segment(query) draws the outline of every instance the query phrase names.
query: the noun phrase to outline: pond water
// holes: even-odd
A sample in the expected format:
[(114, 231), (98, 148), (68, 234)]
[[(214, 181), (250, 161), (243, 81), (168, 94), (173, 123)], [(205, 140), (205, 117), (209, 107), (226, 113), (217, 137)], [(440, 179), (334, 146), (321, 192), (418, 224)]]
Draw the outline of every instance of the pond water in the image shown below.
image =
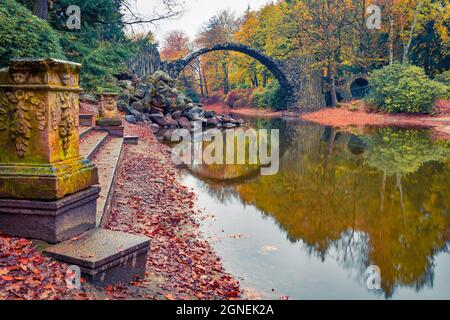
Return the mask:
[[(242, 288), (248, 290), (250, 298), (277, 299), (286, 296), (292, 299), (450, 299), (450, 255), (447, 249), (450, 237), (450, 142), (434, 141), (430, 130), (390, 128), (369, 128), (362, 134), (351, 134), (303, 122), (280, 119), (252, 118), (253, 128), (280, 129), (280, 169), (278, 174), (271, 176), (254, 175), (254, 166), (230, 165), (198, 165), (185, 169), (181, 179), (183, 184), (193, 188), (198, 196), (198, 206), (205, 209), (204, 216), (200, 221), (202, 231), (211, 241), (215, 250), (223, 259), (224, 267), (241, 281)], [(367, 267), (377, 265), (380, 271), (381, 288), (377, 290), (367, 285)]]

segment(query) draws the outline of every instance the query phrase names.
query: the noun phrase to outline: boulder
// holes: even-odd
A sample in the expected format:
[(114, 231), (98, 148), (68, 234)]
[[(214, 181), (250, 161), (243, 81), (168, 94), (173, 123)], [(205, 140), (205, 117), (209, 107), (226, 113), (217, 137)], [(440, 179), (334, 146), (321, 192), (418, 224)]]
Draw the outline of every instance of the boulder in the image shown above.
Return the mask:
[(220, 121), (218, 117), (210, 117), (212, 118), (208, 118), (207, 121), (208, 126), (211, 126), (216, 127), (220, 122)]
[(182, 94), (178, 94), (176, 98), (176, 104), (178, 108), (183, 109), (190, 103), (192, 103), (192, 100), (190, 99), (185, 95), (181, 93)]
[(141, 84), (143, 83), (139, 84), (135, 93), (134, 96), (140, 100), (143, 99), (148, 90), (150, 86), (149, 84)]
[(152, 98), (150, 102), (151, 105), (161, 109), (165, 108), (164, 107), (164, 98), (162, 96), (158, 95), (153, 95)]
[(135, 116), (133, 115), (127, 115), (125, 118), (126, 121), (132, 124), (137, 124), (137, 120)]
[(127, 112), (126, 111), (129, 106), (125, 101), (119, 100), (117, 103), (117, 107), (119, 111), (123, 112)]
[(169, 85), (164, 82), (159, 82), (156, 88), (158, 94), (164, 97), (169, 97), (174, 95), (173, 88)]
[(156, 95), (156, 91), (154, 86), (151, 84), (149, 84), (149, 86), (143, 100), (143, 104), (146, 106), (150, 107), (152, 102), (153, 97)]
[(163, 109), (165, 113), (168, 113), (172, 111), (175, 111), (175, 107), (172, 103), (171, 99), (169, 98), (165, 98), (164, 101), (164, 107)]
[(122, 101), (128, 104), (130, 104), (131, 96), (131, 94), (125, 92), (120, 95), (119, 96), (117, 100), (120, 101)]
[(155, 107), (152, 106), (150, 109), (149, 113), (152, 114), (157, 114), (161, 113), (162, 115), (163, 111), (163, 110), (159, 108)]
[(134, 102), (131, 104), (131, 108), (132, 108), (137, 111), (141, 113), (143, 113), (145, 109), (144, 105), (142, 104), (144, 103), (137, 101), (139, 102)]
[(133, 82), (130, 80), (122, 80), (118, 81), (118, 84), (121, 88), (129, 90), (133, 88)]
[(159, 70), (152, 75), (152, 77), (156, 83), (162, 81), (166, 83), (174, 83), (174, 81), (166, 72)]
[(221, 116), (222, 122), (227, 123), (236, 124), (237, 122), (236, 120), (231, 117), (227, 115), (223, 115)]
[(148, 113), (143, 113), (143, 121), (146, 122), (151, 122), (151, 120)]
[(192, 125), (188, 118), (184, 117), (180, 117), (182, 118), (178, 119), (178, 123), (181, 127), (185, 129), (190, 130), (192, 129)]
[(168, 123), (168, 126), (171, 128), (177, 128), (178, 126), (178, 122), (172, 118), (172, 116), (170, 114), (165, 117)]
[(160, 114), (150, 114), (149, 116), (152, 122), (156, 123), (157, 124), (162, 127), (168, 127), (169, 125), (169, 123), (162, 113), (158, 113)]
[(213, 111), (205, 111), (204, 113), (204, 117), (208, 119), (211, 118), (215, 117), (216, 113)]
[(131, 103), (135, 102), (140, 101), (139, 99), (133, 96), (131, 96), (130, 99), (130, 103)]
[(194, 120), (195, 118), (202, 117), (203, 115), (203, 110), (197, 106), (194, 106), (187, 111), (183, 113), (189, 120)]
[(175, 110), (172, 114), (172, 118), (176, 120), (179, 120), (182, 116), (182, 111), (178, 110), (176, 112)]
[(127, 112), (129, 115), (133, 115), (136, 119), (138, 121), (143, 121), (143, 117), (142, 113), (141, 113), (134, 109), (130, 107), (127, 108)]
[(150, 130), (154, 133), (158, 132), (160, 130), (160, 126), (159, 125), (155, 123), (151, 123), (150, 125), (149, 123)]

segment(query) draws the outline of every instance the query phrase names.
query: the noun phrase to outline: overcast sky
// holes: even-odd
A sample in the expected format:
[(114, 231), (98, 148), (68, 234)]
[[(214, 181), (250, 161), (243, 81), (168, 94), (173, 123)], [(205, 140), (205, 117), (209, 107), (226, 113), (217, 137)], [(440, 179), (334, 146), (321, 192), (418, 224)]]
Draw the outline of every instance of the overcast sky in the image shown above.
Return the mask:
[[(202, 25), (211, 17), (220, 11), (227, 9), (230, 9), (238, 15), (242, 14), (246, 10), (249, 5), (252, 10), (257, 9), (266, 4), (272, 2), (272, 0), (184, 0), (186, 11), (180, 19), (167, 21), (160, 23), (157, 28), (149, 26), (154, 33), (158, 41), (161, 41), (165, 34), (173, 30), (182, 30), (192, 38), (198, 33)], [(141, 16), (151, 17), (160, 0), (136, 0), (137, 10)]]

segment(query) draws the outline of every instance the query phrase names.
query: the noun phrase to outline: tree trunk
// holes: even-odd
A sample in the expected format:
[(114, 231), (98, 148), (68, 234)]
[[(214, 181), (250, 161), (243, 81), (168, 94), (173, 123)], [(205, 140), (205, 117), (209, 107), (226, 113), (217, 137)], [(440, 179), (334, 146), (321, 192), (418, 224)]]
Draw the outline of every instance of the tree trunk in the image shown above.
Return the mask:
[(201, 97), (203, 98), (204, 96), (203, 77), (202, 79), (201, 67), (199, 63), (198, 73), (200, 84)]
[(336, 87), (334, 76), (334, 71), (332, 65), (331, 58), (329, 58), (328, 65), (328, 69), (330, 81), (330, 91), (331, 97), (332, 107), (336, 107), (336, 106), (338, 102), (337, 96)]
[(404, 50), (403, 58), (402, 63), (408, 63), (408, 60), (409, 50), (411, 46), (414, 34), (415, 29), (417, 24), (418, 15), (422, 5), (422, 2), (419, 2), (417, 6), (415, 11), (414, 16), (413, 24), (411, 25), (409, 38)]
[(35, 0), (34, 3), (34, 14), (38, 17), (45, 20), (48, 20), (49, 11), (48, 0)]
[(266, 72), (263, 72), (262, 75), (262, 86), (264, 89), (267, 85), (268, 76)]
[(259, 87), (258, 74), (255, 72), (253, 76), (255, 77), (255, 83), (254, 87), (257, 88)]
[(360, 51), (363, 57), (365, 56), (366, 50), (367, 29), (366, 26), (366, 0), (363, 0), (361, 6), (362, 6), (361, 11), (360, 31)]
[(222, 63), (223, 77), (223, 87), (224, 93), (225, 95), (229, 93), (229, 85), (228, 72), (228, 68), (227, 63)]
[(208, 84), (205, 72), (203, 67), (201, 68), (203, 77), (205, 90), (207, 100), (209, 97)]
[(188, 86), (187, 78), (185, 72), (185, 70), (182, 71), (182, 76), (184, 87), (187, 88)]
[(391, 14), (389, 17), (389, 64), (392, 65), (394, 61), (394, 24), (393, 17)]

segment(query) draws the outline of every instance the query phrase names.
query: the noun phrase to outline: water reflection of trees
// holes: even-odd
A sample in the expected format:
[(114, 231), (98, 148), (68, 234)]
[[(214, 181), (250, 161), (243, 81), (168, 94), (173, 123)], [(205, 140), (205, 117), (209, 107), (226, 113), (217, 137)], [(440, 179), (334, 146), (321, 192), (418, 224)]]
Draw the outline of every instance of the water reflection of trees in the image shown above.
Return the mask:
[[(355, 138), (350, 135), (312, 125), (290, 126), (286, 129), (290, 142), (284, 145), (279, 174), (275, 176), (264, 176), (239, 184), (231, 189), (246, 204), (252, 204), (268, 215), (273, 216), (292, 242), (301, 241), (307, 244), (311, 253), (324, 260), (330, 250), (337, 253), (337, 260), (343, 267), (354, 270), (363, 277), (366, 266), (373, 264), (380, 266), (382, 273), (382, 285), (386, 296), (390, 297), (398, 286), (411, 286), (418, 290), (433, 285), (434, 258), (437, 253), (447, 249), (446, 245), (449, 239), (450, 177), (450, 148), (448, 143), (433, 143), (429, 133), (412, 130), (377, 129), (367, 136)], [(212, 187), (209, 192), (223, 198), (222, 189)], [(227, 190), (228, 197), (231, 191)]]

